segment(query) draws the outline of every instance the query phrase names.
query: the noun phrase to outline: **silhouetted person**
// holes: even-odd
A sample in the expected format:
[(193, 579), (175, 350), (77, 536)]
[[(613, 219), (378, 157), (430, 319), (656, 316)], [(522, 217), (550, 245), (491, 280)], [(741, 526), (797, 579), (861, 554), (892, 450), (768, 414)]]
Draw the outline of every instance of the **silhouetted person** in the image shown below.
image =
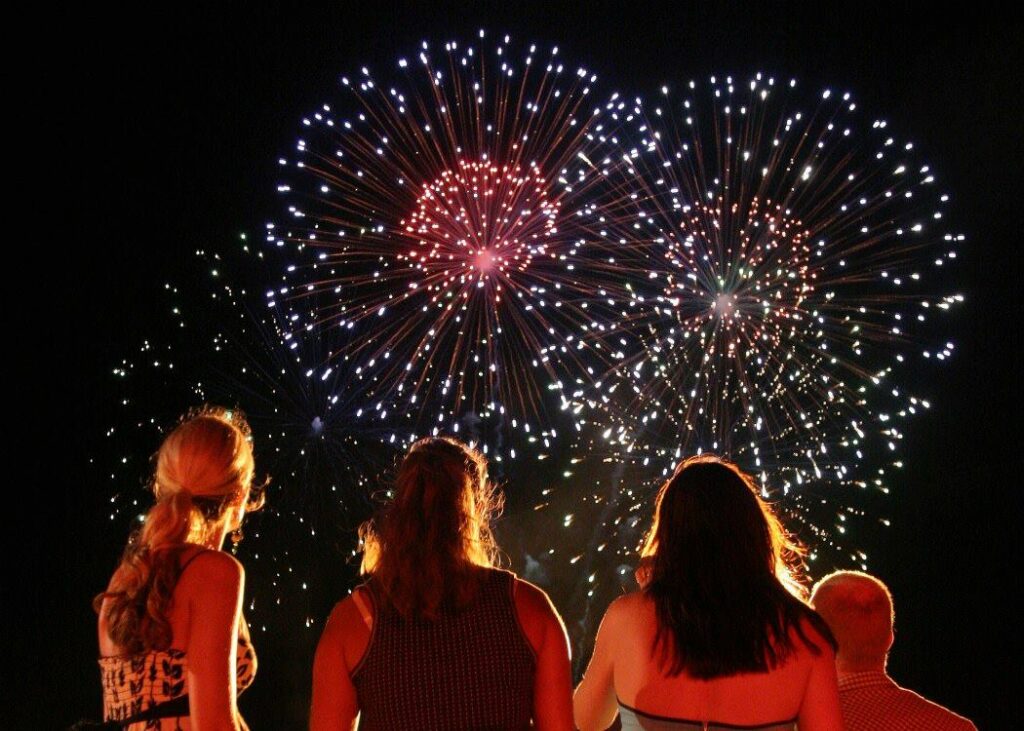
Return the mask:
[(888, 655), (894, 640), (894, 610), (891, 595), (884, 583), (872, 576), (861, 572), (841, 571), (827, 576), (814, 586), (811, 603), (828, 624), (838, 643), (836, 660), (839, 677), (840, 699), (846, 731), (871, 731), (879, 729), (891, 729), (895, 731), (975, 731), (975, 726), (968, 720), (896, 684), (886, 673)]
[(489, 529), (489, 517), (497, 501), (487, 479), (487, 466), (482, 454), (451, 438), (427, 438), (414, 443), (400, 465), (392, 499), (379, 520), (364, 527), (363, 570), (369, 579), (333, 609), (319, 644), (314, 664), (311, 730), (334, 731), (353, 728), (358, 717), (360, 730), (466, 730), (534, 728), (557, 731), (572, 731), (570, 654), (564, 626), (544, 592), (512, 574), (492, 567), (497, 550)]
[(251, 685), (257, 663), (242, 614), (244, 572), (240, 563), (221, 549), (229, 532), (238, 540), (244, 514), (261, 506), (261, 495), (252, 489), (254, 465), (248, 427), (240, 413), (209, 407), (185, 419), (166, 437), (158, 452), (152, 488), (156, 501), (128, 545), (106, 591), (96, 598), (105, 720), (119, 722), (132, 731), (155, 729), (238, 731), (247, 728), (236, 707), (237, 694)]
[(749, 477), (733, 465), (710, 455), (684, 460), (658, 493), (653, 524), (642, 552), (642, 568), (636, 574), (642, 590), (612, 602), (599, 628), (592, 659), (574, 697), (574, 717), (581, 731), (602, 730), (612, 724), (618, 711), (622, 728), (690, 731), (727, 728), (815, 731), (837, 731), (841, 723), (832, 640), (825, 624), (800, 597), (802, 587), (797, 580), (800, 553)]

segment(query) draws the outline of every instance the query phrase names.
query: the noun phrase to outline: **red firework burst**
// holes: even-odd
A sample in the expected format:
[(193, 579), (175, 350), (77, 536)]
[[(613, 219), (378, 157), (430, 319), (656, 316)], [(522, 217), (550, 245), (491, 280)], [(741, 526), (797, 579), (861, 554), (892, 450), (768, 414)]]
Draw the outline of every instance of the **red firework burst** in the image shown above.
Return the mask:
[(556, 234), (560, 203), (548, 199), (549, 183), (534, 163), (524, 172), (520, 167), (480, 161), (460, 160), (456, 171), (446, 171), (436, 180), (425, 186), (417, 201), (417, 209), (399, 225), (413, 241), (407, 255), (411, 264), (422, 276), (423, 285), (438, 299), (452, 287), (487, 289), (495, 304), (500, 302), (503, 289), (516, 286), (514, 273), (526, 271), (534, 257), (547, 255), (552, 236)]

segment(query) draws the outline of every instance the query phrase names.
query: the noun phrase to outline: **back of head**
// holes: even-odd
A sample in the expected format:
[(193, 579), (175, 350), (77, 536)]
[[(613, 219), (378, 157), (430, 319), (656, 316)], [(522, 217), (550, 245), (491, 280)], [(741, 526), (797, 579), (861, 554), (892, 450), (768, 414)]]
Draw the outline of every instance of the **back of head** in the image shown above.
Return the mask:
[(363, 572), (372, 575), (386, 602), (404, 616), (436, 617), (443, 608), (459, 608), (472, 599), (479, 585), (479, 568), (493, 565), (496, 549), (489, 527), (490, 517), (498, 506), (498, 501), (488, 482), (486, 460), (479, 452), (451, 438), (434, 437), (421, 440), (412, 445), (400, 465), (395, 482), (393, 498), (378, 518), (363, 526)]
[(156, 502), (147, 513), (140, 529), (132, 536), (107, 591), (96, 598), (95, 607), (99, 610), (107, 599), (104, 614), (111, 639), (130, 653), (166, 648), (172, 639), (166, 613), (180, 569), (178, 558), (182, 550), (192, 544), (212, 544), (235, 514), (260, 508), (260, 501), (250, 495), (254, 464), (247, 423), (241, 413), (216, 407), (205, 407), (186, 416), (164, 440), (157, 454), (152, 488)]
[(659, 624), (656, 647), (669, 674), (687, 673), (698, 678), (711, 678), (745, 672), (763, 672), (783, 661), (793, 649), (792, 630), (814, 651), (818, 650), (803, 634), (802, 619), (821, 624), (812, 611), (800, 600), (801, 551), (757, 491), (752, 479), (732, 464), (713, 456), (702, 456), (685, 460), (660, 490), (657, 500), (655, 520), (643, 551), (650, 561), (650, 581), (645, 590), (655, 603)]
[(839, 645), (837, 663), (844, 672), (884, 670), (893, 639), (894, 610), (891, 594), (885, 584), (875, 577), (865, 573), (852, 571), (839, 571), (825, 577), (815, 585), (811, 599), (812, 604), (829, 626)]

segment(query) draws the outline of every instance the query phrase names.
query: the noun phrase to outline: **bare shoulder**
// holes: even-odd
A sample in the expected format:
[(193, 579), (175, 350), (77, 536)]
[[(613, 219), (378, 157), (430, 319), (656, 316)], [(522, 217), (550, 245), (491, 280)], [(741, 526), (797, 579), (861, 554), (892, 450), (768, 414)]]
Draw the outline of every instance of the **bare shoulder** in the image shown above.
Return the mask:
[(205, 549), (200, 551), (190, 560), (186, 569), (181, 577), (180, 582), (192, 594), (202, 594), (227, 592), (236, 593), (240, 590), (244, 580), (244, 569), (241, 563), (231, 555), (222, 551)]
[(546, 592), (535, 584), (515, 576), (514, 581), (514, 594), (517, 607), (521, 611), (527, 612), (538, 615), (546, 615), (555, 612), (554, 606)]
[(638, 591), (625, 594), (618, 597), (610, 603), (609, 610), (620, 614), (638, 611), (647, 611), (652, 605), (651, 599), (643, 591)]
[[(323, 638), (329, 642), (335, 641), (354, 646), (360, 653), (368, 642), (376, 610), (370, 592), (363, 587), (357, 587), (347, 596), (336, 603), (329, 615), (323, 633)], [(362, 599), (363, 609), (356, 600), (358, 595)], [(370, 614), (364, 617), (364, 610)]]
[(811, 616), (805, 616), (800, 619), (800, 633), (804, 637), (801, 639), (795, 628), (791, 632), (795, 644), (800, 647), (806, 647), (810, 654), (823, 662), (834, 663), (834, 639), (822, 620), (815, 621)]
[(617, 626), (623, 623), (647, 620), (647, 615), (654, 609), (651, 600), (642, 592), (634, 592), (618, 597), (610, 603), (601, 623), (611, 626)]
[(621, 657), (632, 656), (637, 647), (646, 647), (649, 641), (649, 634), (655, 631), (657, 624), (653, 602), (644, 592), (635, 592), (620, 596), (610, 603), (600, 623), (595, 641), (595, 651), (599, 645), (605, 653), (610, 652)]
[(354, 598), (356, 593), (363, 590), (358, 588), (350, 594), (335, 604), (328, 618), (327, 626), (324, 631), (340, 632), (349, 627), (362, 623), (360, 612)]
[(517, 602), (522, 602), (527, 605), (538, 609), (553, 606), (547, 592), (535, 584), (532, 584), (525, 579), (515, 576), (514, 580), (515, 584), (515, 597)]
[(205, 549), (198, 553), (188, 566), (189, 570), (195, 574), (206, 576), (244, 576), (244, 566), (232, 555), (223, 551)]
[[(361, 588), (357, 588), (349, 595), (336, 603), (328, 617), (317, 648), (317, 657), (332, 657), (342, 663), (349, 672), (357, 667), (368, 648), (371, 637), (371, 630), (355, 600), (356, 594), (361, 593), (365, 596), (367, 592)], [(372, 608), (372, 601), (368, 601), (367, 606)]]

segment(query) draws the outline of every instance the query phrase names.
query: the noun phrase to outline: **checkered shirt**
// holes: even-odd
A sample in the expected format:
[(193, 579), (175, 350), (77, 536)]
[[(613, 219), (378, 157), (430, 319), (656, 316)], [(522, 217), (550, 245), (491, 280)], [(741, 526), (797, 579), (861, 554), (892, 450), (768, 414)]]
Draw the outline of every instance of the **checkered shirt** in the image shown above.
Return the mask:
[(967, 719), (907, 689), (901, 688), (883, 670), (839, 675), (840, 702), (846, 731), (977, 731), (975, 725)]

